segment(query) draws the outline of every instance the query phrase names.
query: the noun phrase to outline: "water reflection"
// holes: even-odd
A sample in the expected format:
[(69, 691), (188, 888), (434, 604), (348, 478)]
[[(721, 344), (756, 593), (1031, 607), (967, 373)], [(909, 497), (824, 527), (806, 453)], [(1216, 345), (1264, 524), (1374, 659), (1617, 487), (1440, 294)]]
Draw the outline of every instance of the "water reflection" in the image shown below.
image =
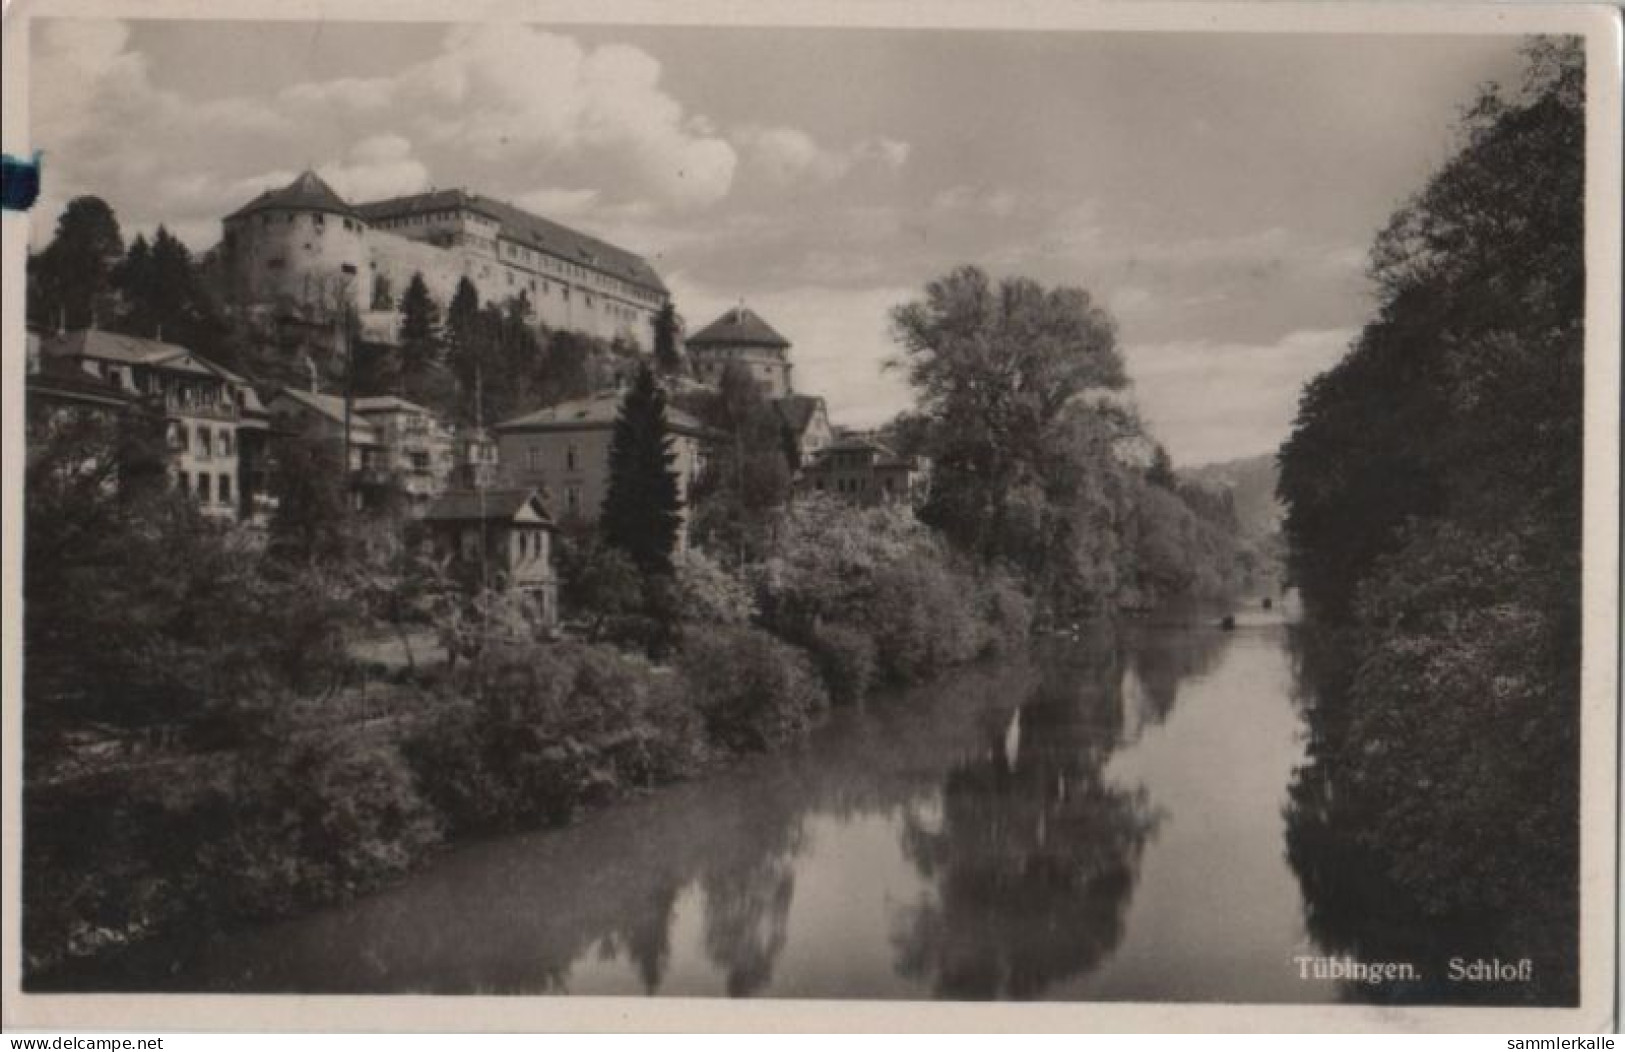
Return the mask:
[[(634, 993), (672, 995), (1023, 998), (1047, 995), (1096, 969), (1123, 944), (1144, 859), (1160, 834), (1162, 775), (1124, 779), (1109, 768), (1151, 728), (1176, 720), (1182, 694), (1222, 665), (1232, 639), (1222, 632), (1140, 625), (1040, 647), (1027, 658), (960, 671), (926, 688), (840, 715), (801, 749), (745, 762), (735, 769), (596, 813), (578, 826), (465, 845), (397, 888), (316, 915), (221, 936), (148, 945), (94, 971), (55, 978), (63, 988), (122, 990), (499, 993)], [(1237, 849), (1279, 856), (1279, 834)], [(1168, 777), (1205, 785), (1201, 770), (1177, 770)]]
[(951, 768), (944, 782), (940, 822), (930, 823), (910, 814), (903, 827), (904, 851), (933, 889), (906, 917), (896, 938), (900, 973), (929, 981), (936, 996), (963, 999), (1038, 997), (1053, 981), (1091, 969), (1118, 945), (1140, 857), (1156, 823), (1144, 789), (1121, 790), (1102, 781), (1103, 764), (1121, 740), (1123, 713), (1107, 676), (1116, 668), (1058, 661), (1048, 666), (1037, 691), (1010, 716), (1004, 728), (991, 730), (979, 754)]
[[(1385, 876), (1395, 860), (1381, 854), (1388, 839), (1375, 816), (1362, 806), (1360, 788), (1340, 759), (1349, 746), (1343, 690), (1349, 673), (1346, 654), (1333, 637), (1305, 628), (1295, 628), (1287, 640), (1294, 671), (1294, 697), (1307, 729), (1306, 762), (1293, 772), (1285, 818), (1288, 859), (1301, 887), (1306, 928), (1323, 952), (1364, 961), (1412, 961), (1422, 973), (1421, 982), (1346, 986), (1341, 993), (1347, 999), (1388, 1003), (1459, 1004), (1574, 1004), (1577, 993), (1572, 924), (1559, 924), (1560, 931), (1527, 928), (1517, 919), (1491, 916), (1442, 918), (1425, 913)], [(1533, 982), (1467, 983), (1449, 981), (1451, 958), (1533, 962)]]

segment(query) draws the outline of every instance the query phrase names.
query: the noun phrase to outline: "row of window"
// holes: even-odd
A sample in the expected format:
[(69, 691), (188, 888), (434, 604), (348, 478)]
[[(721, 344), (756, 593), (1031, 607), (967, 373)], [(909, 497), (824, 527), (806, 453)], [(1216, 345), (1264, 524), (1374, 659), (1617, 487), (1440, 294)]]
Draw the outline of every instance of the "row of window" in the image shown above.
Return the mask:
[[(289, 223), (297, 222), (297, 215), (289, 212), (285, 217), (281, 214), (268, 211), (261, 213), (261, 227), (268, 227), (280, 218)], [(342, 226), (346, 231), (361, 232), (365, 230), (365, 224), (346, 217), (341, 217)], [(309, 218), (315, 227), (325, 230), (326, 213), (318, 212), (309, 213)]]
[(176, 478), (177, 489), (184, 494), (189, 493), (201, 503), (209, 503), (216, 498), (220, 504), (230, 504), (232, 500), (232, 476), (228, 474), (220, 474), (216, 476), (201, 472), (191, 475), (186, 472), (178, 472)]
[[(543, 451), (545, 447), (541, 445), (531, 445), (527, 450), (529, 470), (538, 471), (543, 470)], [(566, 470), (573, 472), (579, 470), (579, 449), (576, 444), (571, 443), (566, 446), (565, 465)]]
[(195, 431), (185, 423), (172, 421), (169, 426), (169, 441), (172, 449), (188, 453), (195, 452), (204, 457), (216, 456), (229, 457), (234, 455), (232, 430), (223, 428), (216, 430), (204, 425), (197, 425)]
[(517, 535), (520, 560), (540, 559), (546, 557), (546, 535), (540, 531), (528, 530), (518, 530)]

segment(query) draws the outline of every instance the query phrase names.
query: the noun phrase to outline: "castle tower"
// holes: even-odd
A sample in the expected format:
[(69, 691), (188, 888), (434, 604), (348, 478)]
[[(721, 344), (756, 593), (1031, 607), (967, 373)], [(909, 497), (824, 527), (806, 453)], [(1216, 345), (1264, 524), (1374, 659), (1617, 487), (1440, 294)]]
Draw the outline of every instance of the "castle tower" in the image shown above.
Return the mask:
[(758, 315), (741, 304), (687, 338), (686, 345), (698, 379), (707, 384), (717, 384), (730, 361), (743, 366), (758, 383), (767, 398), (780, 398), (793, 392), (789, 356), (790, 342), (777, 332)]
[(307, 170), (285, 187), (264, 192), (223, 220), (222, 254), (227, 283), (235, 302), (245, 305), (292, 304), (321, 313), (334, 311), (344, 302), (361, 311), (369, 308), (373, 292), (366, 221), (313, 171)]

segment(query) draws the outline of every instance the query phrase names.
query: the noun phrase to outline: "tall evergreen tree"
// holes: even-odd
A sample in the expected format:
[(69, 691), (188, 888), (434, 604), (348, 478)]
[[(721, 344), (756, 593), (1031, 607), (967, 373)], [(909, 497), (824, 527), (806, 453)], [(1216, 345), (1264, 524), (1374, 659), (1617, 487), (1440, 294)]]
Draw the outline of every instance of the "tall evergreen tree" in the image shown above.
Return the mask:
[(74, 329), (111, 320), (114, 290), (113, 271), (124, 256), (124, 244), (116, 215), (106, 202), (95, 196), (81, 196), (70, 201), (58, 220), (52, 242), (28, 261), (27, 315), (41, 326)]
[(478, 289), (468, 277), (464, 276), (459, 281), (446, 313), (445, 336), (449, 356), (455, 365), (457, 359), (464, 354), (472, 339), (479, 322), (481, 299)]
[(432, 374), (441, 367), (442, 343), (439, 328), (439, 310), (420, 272), (414, 272), (400, 300), (399, 357), (400, 381), (403, 395), (414, 400), (422, 400), (422, 396), (430, 390)]
[(672, 556), (681, 526), (682, 503), (667, 428), (665, 394), (657, 384), (653, 373), (646, 365), (640, 368), (622, 403), (610, 447), (608, 491), (602, 509), (600, 525), (605, 542), (624, 551), (647, 577), (672, 573)]
[(655, 317), (653, 324), (654, 331), (653, 354), (655, 365), (662, 375), (670, 376), (679, 374), (682, 370), (683, 365), (678, 346), (678, 323), (674, 304), (668, 301)]

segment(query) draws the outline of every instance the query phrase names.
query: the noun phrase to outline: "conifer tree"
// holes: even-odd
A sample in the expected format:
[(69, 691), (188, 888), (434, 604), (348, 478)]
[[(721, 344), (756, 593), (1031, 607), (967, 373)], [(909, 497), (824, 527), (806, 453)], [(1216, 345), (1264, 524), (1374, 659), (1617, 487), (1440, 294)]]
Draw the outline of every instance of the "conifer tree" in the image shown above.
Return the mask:
[(51, 244), (28, 260), (28, 318), (45, 327), (75, 329), (110, 321), (113, 293), (113, 271), (125, 253), (119, 223), (111, 207), (99, 197), (83, 196), (71, 200), (59, 217)]
[(609, 484), (601, 515), (601, 531), (607, 544), (624, 551), (647, 577), (672, 573), (672, 556), (681, 526), (681, 500), (667, 428), (665, 396), (647, 364), (639, 369), (621, 407), (612, 440), (609, 459)]
[(432, 297), (420, 272), (415, 271), (400, 301), (401, 318), (399, 336), (401, 381), (404, 389), (415, 391), (421, 390), (426, 375), (437, 366), (440, 353), (439, 314), (437, 305)]
[(678, 323), (674, 306), (669, 300), (662, 308), (654, 320), (653, 356), (656, 367), (662, 375), (671, 376), (676, 375), (682, 371), (682, 361), (677, 345)]

